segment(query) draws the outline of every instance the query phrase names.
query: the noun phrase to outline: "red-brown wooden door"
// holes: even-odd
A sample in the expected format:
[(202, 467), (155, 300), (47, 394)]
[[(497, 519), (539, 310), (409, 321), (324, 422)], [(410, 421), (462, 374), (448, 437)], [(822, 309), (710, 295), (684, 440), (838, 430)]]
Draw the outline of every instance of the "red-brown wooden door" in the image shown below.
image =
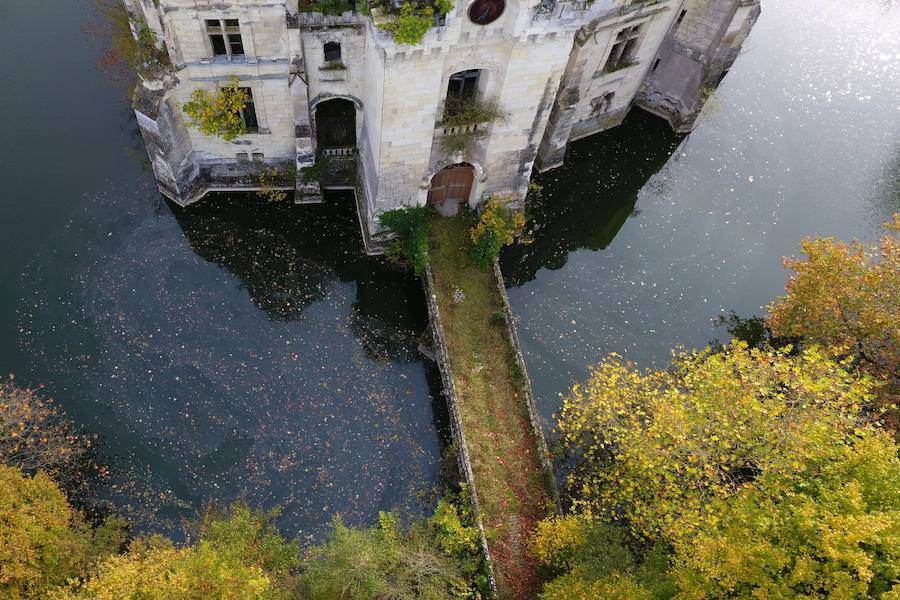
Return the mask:
[(474, 169), (471, 165), (463, 164), (450, 166), (435, 174), (432, 179), (428, 194), (428, 204), (437, 204), (447, 201), (466, 203), (468, 200), (474, 180)]

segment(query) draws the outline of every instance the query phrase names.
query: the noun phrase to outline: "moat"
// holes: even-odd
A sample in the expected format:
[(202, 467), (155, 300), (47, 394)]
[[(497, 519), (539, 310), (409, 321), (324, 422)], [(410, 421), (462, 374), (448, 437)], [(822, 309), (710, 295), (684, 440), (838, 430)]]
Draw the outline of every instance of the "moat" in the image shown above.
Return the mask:
[[(253, 197), (214, 197), (186, 210), (174, 208), (159, 197), (128, 102), (97, 67), (98, 49), (82, 30), (95, 17), (89, 6), (70, 4), (45, 14), (25, 0), (7, 0), (0, 30), (30, 60), (27, 69), (16, 53), (3, 56), (4, 84), (16, 89), (4, 114), (2, 229), (0, 367), (27, 385), (43, 385), (88, 430), (98, 433), (115, 472), (118, 504), (144, 529), (170, 529), (209, 500), (242, 497), (258, 505), (282, 505), (285, 533), (315, 536), (336, 511), (352, 522), (370, 522), (380, 508), (423, 509), (440, 470), (445, 415), (435, 368), (416, 351), (427, 320), (419, 282), (363, 255), (353, 204), (336, 197), (319, 207), (273, 206)], [(712, 323), (718, 315), (754, 316), (784, 285), (780, 257), (795, 252), (800, 238), (814, 233), (869, 239), (900, 202), (900, 12), (896, 2), (868, 0), (851, 5), (831, 0), (810, 5), (771, 0), (698, 130), (686, 139), (655, 118), (635, 113), (623, 126), (573, 145), (564, 168), (540, 176), (544, 197), (533, 207), (532, 244), (507, 250), (502, 264), (540, 409), (548, 419), (568, 385), (584, 376), (587, 365), (612, 350), (645, 365), (663, 366), (673, 345), (700, 346), (729, 334)]]

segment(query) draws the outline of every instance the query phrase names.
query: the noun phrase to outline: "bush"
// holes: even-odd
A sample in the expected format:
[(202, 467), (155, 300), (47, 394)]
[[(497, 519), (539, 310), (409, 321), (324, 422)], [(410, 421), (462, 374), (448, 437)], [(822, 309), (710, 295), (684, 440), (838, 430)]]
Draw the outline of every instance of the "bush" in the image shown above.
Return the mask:
[(415, 525), (403, 531), (395, 514), (381, 512), (378, 525), (371, 528), (347, 528), (338, 516), (334, 519), (332, 534), (325, 543), (311, 550), (304, 562), (303, 587), (304, 597), (313, 600), (331, 600), (342, 598), (357, 600), (388, 598), (395, 600), (450, 600), (455, 597), (452, 591), (464, 583), (461, 572), (453, 560), (438, 548), (424, 527)]
[(421, 42), (425, 34), (434, 24), (433, 8), (429, 5), (419, 8), (414, 1), (407, 1), (401, 6), (398, 15), (388, 22), (379, 25), (379, 27), (389, 32), (395, 41), (401, 44), (415, 45)]
[(241, 113), (248, 99), (246, 92), (240, 89), (240, 82), (238, 76), (231, 76), (227, 84), (219, 88), (214, 95), (204, 89), (197, 89), (192, 93), (191, 100), (183, 105), (183, 111), (190, 117), (189, 125), (197, 128), (202, 134), (222, 137), (227, 142), (247, 133)]
[(428, 251), (428, 239), (430, 227), (429, 214), (430, 209), (426, 206), (420, 207), (407, 207), (384, 212), (379, 218), (380, 222), (400, 237), (387, 252), (388, 259), (409, 263), (417, 275), (421, 276), (424, 272), (429, 260)]
[(80, 503), (86, 499), (95, 483), (105, 473), (105, 469), (97, 462), (94, 447), (94, 438), (79, 432), (58, 408), (51, 399), (44, 399), (34, 390), (17, 387), (10, 381), (0, 384), (0, 463), (17, 468), (30, 476), (41, 470), (51, 476), (68, 496)]
[(111, 557), (99, 565), (96, 573), (80, 586), (77, 582), (51, 596), (56, 600), (140, 598), (176, 598), (186, 600), (205, 600), (211, 598), (227, 600), (263, 599), (286, 599), (295, 597), (295, 571), (299, 563), (299, 549), (295, 544), (286, 542), (274, 528), (275, 513), (259, 513), (238, 504), (219, 515), (208, 515), (201, 527), (199, 540), (196, 545), (177, 548), (168, 540), (158, 536), (134, 541), (126, 554)]
[(515, 232), (524, 225), (524, 218), (521, 213), (512, 211), (497, 198), (490, 200), (482, 213), (478, 223), (471, 229), (470, 234), (472, 244), (469, 254), (473, 262), (484, 270), (490, 269), (502, 247), (513, 242)]
[(302, 0), (299, 4), (299, 10), (302, 12), (318, 12), (327, 15), (339, 16), (353, 8), (347, 0), (326, 0), (306, 1)]
[(11, 599), (46, 598), (49, 591), (73, 578), (85, 577), (95, 561), (117, 551), (125, 539), (124, 523), (117, 519), (109, 519), (97, 528), (90, 527), (81, 514), (71, 507), (59, 487), (42, 471), (31, 477), (22, 475), (16, 468), (0, 465), (0, 596)]

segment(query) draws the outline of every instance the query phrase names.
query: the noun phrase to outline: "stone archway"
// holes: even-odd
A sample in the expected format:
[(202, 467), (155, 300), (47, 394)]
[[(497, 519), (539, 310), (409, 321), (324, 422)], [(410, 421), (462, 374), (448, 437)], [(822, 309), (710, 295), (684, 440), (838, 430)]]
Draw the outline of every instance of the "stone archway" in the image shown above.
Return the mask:
[(468, 163), (458, 163), (447, 166), (432, 177), (428, 192), (427, 200), (428, 204), (433, 206), (441, 214), (445, 216), (452, 216), (457, 214), (460, 206), (468, 203), (472, 190), (475, 178), (475, 167)]
[(342, 98), (332, 98), (318, 103), (315, 107), (315, 123), (317, 147), (321, 150), (338, 149), (353, 149), (356, 145), (356, 106), (352, 101)]

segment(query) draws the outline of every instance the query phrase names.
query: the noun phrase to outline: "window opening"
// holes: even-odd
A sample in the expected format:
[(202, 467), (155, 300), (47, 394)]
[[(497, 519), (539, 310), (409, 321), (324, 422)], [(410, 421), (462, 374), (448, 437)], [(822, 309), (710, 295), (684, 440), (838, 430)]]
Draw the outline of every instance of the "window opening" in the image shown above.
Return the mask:
[(238, 19), (206, 19), (206, 24), (208, 36), (212, 47), (214, 56), (225, 56), (230, 61), (234, 56), (244, 56), (244, 49)]

